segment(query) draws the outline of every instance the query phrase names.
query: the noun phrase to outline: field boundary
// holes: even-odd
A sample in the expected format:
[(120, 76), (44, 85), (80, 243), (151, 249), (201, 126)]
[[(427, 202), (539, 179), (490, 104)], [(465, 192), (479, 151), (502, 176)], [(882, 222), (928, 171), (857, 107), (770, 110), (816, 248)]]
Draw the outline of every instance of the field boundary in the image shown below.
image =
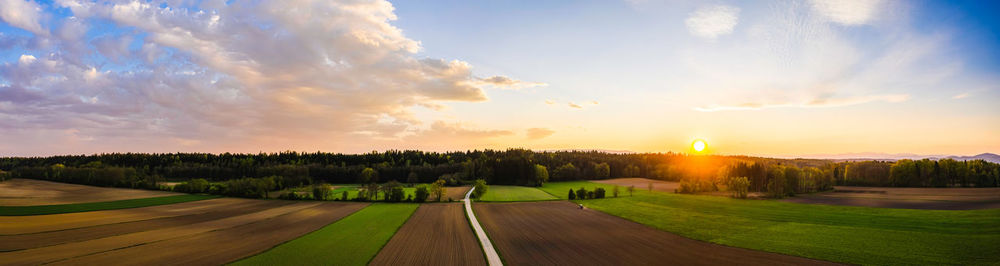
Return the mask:
[(22, 206), (0, 206), (0, 216), (22, 216), (43, 215), (69, 213), (136, 208), (172, 204), (218, 198), (221, 196), (209, 195), (201, 195), (188, 194), (184, 195), (180, 195), (146, 198), (132, 199), (112, 201), (50, 205)]
[(472, 187), (467, 193), (464, 202), (466, 213), (471, 225), (472, 225), (475, 232), (486, 257), (489, 265), (494, 266), (502, 266), (503, 264), (497, 252), (483, 229), (479, 223), (472, 210), (470, 197), (476, 187)]

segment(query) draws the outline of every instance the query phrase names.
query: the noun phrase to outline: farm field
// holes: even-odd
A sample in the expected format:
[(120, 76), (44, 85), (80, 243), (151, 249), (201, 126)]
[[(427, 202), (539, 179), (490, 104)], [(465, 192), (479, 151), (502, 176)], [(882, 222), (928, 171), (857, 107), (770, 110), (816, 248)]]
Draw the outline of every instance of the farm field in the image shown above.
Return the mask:
[(505, 202), (510, 201), (531, 201), (554, 200), (558, 198), (546, 192), (533, 187), (514, 186), (490, 185), (487, 193), (482, 196), (477, 201)]
[(62, 183), (39, 180), (18, 178), (0, 182), (0, 206), (56, 205), (95, 202), (100, 202), (179, 195), (183, 195), (180, 193), (145, 190), (101, 187)]
[(465, 215), (463, 205), (458, 202), (448, 204), (423, 204), (417, 210), (392, 238), (371, 262), (370, 265), (486, 265), (483, 252), (471, 228)]
[[(79, 212), (40, 215), (0, 216), (0, 260), (6, 265), (69, 264), (76, 265), (129, 264), (157, 264), (167, 261), (180, 264), (221, 264), (252, 255), (315, 230), (367, 206), (363, 203), (268, 201), (170, 193), (164, 196), (111, 201), (39, 206), (13, 206), (21, 213), (66, 210)], [(61, 183), (50, 186), (31, 186), (41, 195), (51, 194), (47, 189), (60, 191), (65, 190)], [(93, 192), (98, 195), (106, 194), (103, 190), (116, 191), (120, 189), (89, 187), (73, 190)]]
[(907, 188), (885, 187), (856, 187), (836, 186), (833, 191), (801, 195), (783, 200), (788, 202), (803, 203), (891, 208), (920, 209), (954, 210), (993, 209), (1000, 208), (1000, 188)]
[(666, 181), (643, 178), (613, 178), (615, 179), (595, 180), (591, 182), (620, 186), (624, 188), (634, 185), (636, 190), (648, 190), (649, 183), (653, 183), (653, 190), (657, 191), (673, 193), (679, 188), (679, 182)]
[(330, 264), (343, 265), (364, 265), (368, 263), (414, 212), (420, 204), (396, 203), (398, 204), (373, 204), (331, 224), (291, 241), (287, 242), (257, 255), (232, 263), (236, 265), (326, 265)]
[(103, 202), (93, 202), (57, 205), (19, 206), (0, 206), (0, 216), (17, 216), (40, 215), (68, 213), (135, 208), (170, 204), (218, 198), (218, 196), (206, 195), (197, 195), (183, 194), (181, 195), (176, 195), (146, 198), (131, 199)]
[[(342, 193), (346, 191), (348, 194), (348, 200), (357, 197), (359, 189), (359, 185), (333, 185), (333, 189), (332, 194), (334, 198), (342, 200)], [(448, 201), (449, 197), (456, 201), (460, 201), (472, 186), (459, 186), (455, 187), (445, 187), (445, 193), (442, 197), (441, 201)], [(295, 191), (304, 195), (312, 194), (312, 187), (299, 187), (301, 188), (288, 189), (280, 191), (268, 192), (269, 198), (275, 198), (287, 191)], [(404, 199), (408, 197), (414, 197), (416, 188), (414, 187), (404, 187)], [(378, 198), (380, 199), (384, 199), (385, 194), (379, 191)], [(428, 198), (428, 201), (432, 201), (434, 198)]]
[(748, 248), (831, 261), (856, 264), (991, 264), (1000, 261), (1000, 231), (1000, 209), (956, 211), (894, 209), (790, 203), (772, 200), (739, 200), (722, 197), (637, 191), (634, 197), (626, 197), (576, 201), (590, 208), (694, 239), (731, 246)]
[(725, 265), (740, 264), (794, 265), (818, 265), (831, 263), (771, 253), (724, 246), (688, 239), (593, 210), (579, 208), (573, 203), (562, 201), (544, 202), (500, 203), (478, 203), (473, 206), (478, 217), (507, 265), (646, 265), (676, 264), (680, 265), (701, 264)]

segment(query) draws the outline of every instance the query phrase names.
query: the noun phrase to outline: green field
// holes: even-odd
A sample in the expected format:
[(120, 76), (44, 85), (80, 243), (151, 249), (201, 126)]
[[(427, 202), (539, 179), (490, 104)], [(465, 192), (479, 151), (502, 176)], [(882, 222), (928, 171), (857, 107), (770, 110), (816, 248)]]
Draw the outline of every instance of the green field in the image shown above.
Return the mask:
[[(722, 197), (687, 195), (636, 190), (634, 197), (628, 197), (625, 191), (620, 198), (575, 201), (587, 207), (691, 238), (726, 245), (845, 263), (869, 265), (908, 264), (940, 265), (945, 264), (996, 264), (1000, 258), (1000, 210), (940, 211), (797, 204), (770, 200), (741, 200)], [(565, 198), (569, 188), (608, 186), (601, 184), (582, 182), (546, 183), (544, 190), (561, 193), (561, 197)]]
[(557, 198), (535, 187), (514, 186), (490, 185), (486, 194), (481, 197), (478, 201), (494, 201), (498, 202), (521, 201), (555, 200)]
[(366, 265), (381, 249), (417, 208), (420, 204), (373, 204), (342, 219), (313, 232), (275, 247), (263, 253), (232, 263), (236, 265)]
[[(615, 185), (596, 183), (585, 181), (569, 181), (567, 182), (554, 182), (544, 183), (540, 189), (561, 199), (568, 199), (568, 194), (570, 189), (576, 190), (580, 188), (584, 188), (588, 191), (592, 191), (598, 187), (606, 189), (606, 197), (613, 197), (612, 190)], [(620, 187), (619, 197), (629, 196), (626, 187)], [(641, 193), (646, 191), (640, 192), (640, 189), (635, 189), (635, 194)]]
[(16, 216), (39, 215), (81, 212), (104, 210), (135, 208), (178, 203), (216, 198), (220, 196), (204, 195), (176, 195), (174, 196), (168, 196), (148, 198), (122, 200), (114, 201), (84, 203), (53, 205), (29, 206), (0, 206), (0, 216)]

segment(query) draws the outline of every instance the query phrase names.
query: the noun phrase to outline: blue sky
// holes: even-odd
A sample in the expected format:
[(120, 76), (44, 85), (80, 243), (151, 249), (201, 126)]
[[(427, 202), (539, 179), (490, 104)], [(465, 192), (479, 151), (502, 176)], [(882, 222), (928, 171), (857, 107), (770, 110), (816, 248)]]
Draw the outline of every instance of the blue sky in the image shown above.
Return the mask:
[(729, 1), (695, 2), (646, 0), (612, 1), (297, 1), (269, 2), (221, 1), (50, 1), (0, 0), (0, 133), (18, 141), (0, 144), (0, 155), (25, 155), (106, 152), (170, 152), (174, 151), (241, 152), (293, 150), (351, 152), (391, 149), (455, 150), (520, 147), (536, 149), (593, 148), (650, 152), (685, 151), (692, 139), (705, 139), (716, 153), (790, 156), (860, 152), (967, 154), (1000, 151), (1000, 72), (997, 3), (992, 1)]

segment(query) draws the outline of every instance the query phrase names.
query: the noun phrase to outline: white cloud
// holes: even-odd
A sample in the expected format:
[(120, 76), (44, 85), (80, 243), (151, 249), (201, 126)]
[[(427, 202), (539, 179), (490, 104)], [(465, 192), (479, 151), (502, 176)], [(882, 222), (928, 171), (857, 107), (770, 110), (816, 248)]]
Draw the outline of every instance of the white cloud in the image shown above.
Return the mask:
[(49, 33), (44, 29), (43, 29), (39, 21), (41, 16), (41, 8), (34, 2), (23, 0), (0, 0), (0, 19), (1, 19), (12, 26), (24, 29), (40, 35), (46, 35)]
[(896, 103), (906, 101), (911, 97), (907, 94), (888, 94), (886, 95), (874, 95), (834, 98), (818, 98), (802, 102), (791, 102), (763, 103), (751, 102), (734, 105), (720, 105), (716, 104), (694, 108), (695, 110), (704, 112), (727, 111), (750, 110), (759, 110), (763, 109), (792, 107), (799, 108), (821, 108), (838, 107), (862, 104), (880, 101), (890, 103)]
[(685, 23), (690, 33), (696, 36), (710, 39), (714, 39), (719, 36), (732, 33), (739, 20), (740, 9), (736, 7), (721, 5), (714, 5), (700, 8), (690, 14)]
[[(61, 0), (53, 5), (69, 8), (72, 16), (53, 23), (61, 27), (41, 57), (23, 55), (17, 64), (0, 64), (0, 79), (8, 82), (0, 86), (0, 103), (11, 108), (0, 109), (0, 135), (12, 135), (19, 132), (74, 129), (109, 145), (115, 142), (148, 145), (150, 139), (180, 139), (214, 144), (213, 149), (263, 150), (312, 149), (306, 139), (342, 139), (356, 132), (374, 132), (376, 136), (394, 137), (423, 125), (411, 109), (420, 106), (443, 111), (447, 102), (478, 102), (488, 100), (483, 86), (513, 89), (546, 85), (502, 76), (479, 78), (473, 75), (472, 66), (465, 61), (415, 57), (421, 46), (390, 23), (397, 18), (388, 1), (343, 1), (309, 0), (250, 2), (205, 1), (202, 10), (136, 1), (83, 1)], [(0, 18), (15, 26), (39, 31), (37, 5), (19, 0), (0, 0)], [(85, 41), (78, 39), (95, 22), (108, 22), (130, 30)], [(107, 58), (114, 64), (127, 61), (127, 68), (108, 68), (85, 60), (95, 54)], [(436, 132), (457, 132), (472, 137), (475, 130), (449, 130), (447, 125), (436, 125)], [(329, 143), (325, 148), (336, 149), (341, 144)], [(503, 132), (484, 131), (485, 136)], [(12, 4), (21, 5), (15, 13)], [(131, 46), (137, 41), (141, 48)]]
[(503, 89), (508, 89), (517, 90), (525, 88), (538, 87), (543, 87), (548, 86), (548, 84), (539, 82), (531, 82), (518, 80), (514, 79), (504, 76), (491, 76), (493, 77), (483, 78), (479, 79), (479, 84), (487, 86), (491, 86)]
[(961, 99), (969, 97), (972, 94), (965, 92), (967, 93), (961, 93), (953, 96), (952, 99)]
[(571, 102), (569, 102), (568, 105), (569, 107), (578, 109), (582, 109), (583, 107), (581, 105)]
[(876, 17), (882, 4), (882, 0), (811, 0), (811, 5), (814, 11), (828, 19), (834, 22), (846, 25), (857, 25), (866, 24), (876, 19)]

